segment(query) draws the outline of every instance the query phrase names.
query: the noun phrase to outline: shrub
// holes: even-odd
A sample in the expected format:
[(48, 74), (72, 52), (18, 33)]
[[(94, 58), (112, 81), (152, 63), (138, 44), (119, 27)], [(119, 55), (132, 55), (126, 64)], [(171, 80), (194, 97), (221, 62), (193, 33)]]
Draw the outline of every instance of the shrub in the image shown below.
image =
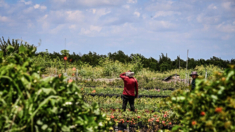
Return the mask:
[(29, 131), (33, 132), (50, 131), (81, 131), (85, 132), (92, 131), (105, 130), (111, 124), (106, 120), (106, 116), (100, 112), (97, 104), (90, 105), (84, 102), (82, 94), (80, 92), (80, 88), (75, 85), (70, 79), (68, 84), (63, 76), (52, 78), (46, 78), (42, 79), (39, 74), (40, 68), (36, 66), (31, 58), (36, 50), (34, 47), (26, 47), (22, 45), (19, 48), (19, 53), (14, 52), (14, 47), (8, 45), (7, 49), (8, 55), (3, 57), (3, 52), (0, 52), (0, 91), (0, 131)]
[(208, 80), (200, 79), (196, 81), (196, 86), (195, 90), (191, 92), (187, 92), (180, 90), (177, 91), (172, 95), (171, 100), (173, 103), (174, 109), (184, 127), (185, 131), (230, 131), (235, 131), (235, 75), (235, 71), (234, 66), (230, 66), (232, 67), (224, 71), (224, 73), (216, 72), (212, 80)]
[(36, 46), (32, 45), (31, 45), (26, 42), (23, 43), (23, 41), (20, 42), (20, 44), (18, 40), (11, 39), (13, 40), (11, 42), (10, 39), (6, 39), (8, 40), (6, 42), (3, 36), (2, 39), (0, 37), (0, 48), (2, 52), (3, 56), (5, 56), (9, 53), (7, 47), (10, 46), (14, 47), (13, 50), (14, 48), (14, 52), (19, 53), (19, 48), (22, 44), (24, 47), (31, 48), (36, 48)]

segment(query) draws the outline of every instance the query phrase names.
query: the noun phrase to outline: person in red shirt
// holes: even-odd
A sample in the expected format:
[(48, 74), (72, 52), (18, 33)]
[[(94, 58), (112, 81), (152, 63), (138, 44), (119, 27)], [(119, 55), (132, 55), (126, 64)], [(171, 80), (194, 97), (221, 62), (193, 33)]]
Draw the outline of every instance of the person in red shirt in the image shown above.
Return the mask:
[[(138, 97), (138, 84), (137, 80), (133, 77), (134, 73), (129, 70), (130, 71), (120, 74), (120, 76), (124, 82), (124, 88), (122, 98), (123, 96), (123, 103), (122, 108), (125, 112), (126, 108), (127, 102), (129, 102), (131, 110), (131, 111), (135, 111), (134, 104), (134, 99)], [(136, 95), (135, 93), (136, 90)]]

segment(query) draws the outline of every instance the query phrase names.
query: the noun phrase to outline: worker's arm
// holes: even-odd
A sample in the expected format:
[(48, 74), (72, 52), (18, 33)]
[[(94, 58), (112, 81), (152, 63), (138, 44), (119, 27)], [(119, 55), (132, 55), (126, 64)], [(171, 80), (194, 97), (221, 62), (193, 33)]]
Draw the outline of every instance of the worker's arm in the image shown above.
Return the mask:
[(126, 78), (125, 74), (127, 73), (123, 72), (125, 73), (120, 74), (120, 78), (125, 79)]
[[(120, 77), (124, 80), (126, 77), (126, 72), (123, 72), (125, 73), (120, 74)], [(127, 72), (131, 72), (129, 70)]]

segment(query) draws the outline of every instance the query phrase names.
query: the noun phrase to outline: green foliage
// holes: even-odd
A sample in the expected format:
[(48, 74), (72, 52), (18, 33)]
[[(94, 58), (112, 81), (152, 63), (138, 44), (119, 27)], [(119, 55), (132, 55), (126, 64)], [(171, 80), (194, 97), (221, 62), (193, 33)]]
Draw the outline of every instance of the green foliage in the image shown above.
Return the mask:
[(19, 44), (18, 40), (11, 39), (13, 40), (11, 42), (9, 38), (6, 42), (3, 36), (2, 39), (0, 37), (0, 49), (2, 52), (3, 56), (9, 55), (7, 54), (10, 53), (7, 48), (9, 47), (7, 46), (12, 46), (14, 50), (14, 52), (19, 53), (20, 47), (22, 44), (24, 47), (31, 48), (35, 48), (35, 49), (37, 48), (33, 45), (31, 45), (26, 42), (25, 41), (24, 45), (22, 40)]
[[(182, 68), (182, 69), (186, 68), (186, 61), (179, 58), (178, 56), (176, 59), (172, 60), (167, 55), (162, 54), (158, 57), (160, 59), (152, 58), (153, 57), (147, 58), (140, 54), (132, 54), (128, 56), (122, 51), (118, 51), (113, 53), (108, 53), (108, 55), (100, 55), (95, 52), (90, 52), (87, 54), (76, 54), (74, 53), (69, 55), (70, 58), (75, 61), (81, 61), (82, 63), (86, 63), (92, 66), (92, 67), (100, 65), (99, 64), (99, 60), (105, 58), (110, 58), (108, 59), (114, 62), (117, 61), (126, 64), (131, 64), (133, 61), (133, 56), (137, 56), (140, 58), (142, 65), (143, 63), (143, 68), (149, 68), (149, 70), (154, 71), (166, 71), (170, 70), (177, 69), (179, 68), (179, 60), (180, 62), (180, 68)], [(206, 60), (202, 59), (196, 60), (192, 58), (189, 58), (188, 63), (188, 69), (193, 69), (197, 66), (204, 65), (204, 66), (209, 65), (214, 65), (220, 67), (227, 68), (229, 63), (230, 64), (235, 64), (235, 59), (227, 60), (223, 60), (219, 58), (213, 56), (212, 58)], [(53, 52), (55, 53), (49, 55), (53, 59), (57, 58), (59, 55), (61, 59), (63, 57), (60, 53)], [(40, 54), (44, 54), (42, 53), (37, 53)]]
[[(123, 89), (124, 88), (94, 88), (96, 89), (92, 88), (84, 88), (84, 92), (87, 93), (105, 94), (111, 94), (118, 95), (122, 95)], [(157, 89), (152, 89), (150, 90), (139, 90), (138, 96), (139, 95), (146, 96), (150, 95), (154, 96), (161, 95), (169, 95), (173, 92), (169, 90), (160, 90), (159, 88), (159, 92)], [(92, 91), (96, 90), (95, 91), (95, 92)]]
[(13, 46), (6, 47), (8, 55), (4, 56), (2, 51), (0, 51), (0, 88), (0, 131), (29, 131), (33, 132), (52, 131), (78, 131), (89, 132), (101, 130), (104, 130), (111, 125), (109, 121), (106, 120), (106, 116), (100, 112), (97, 104), (92, 104), (90, 105), (84, 102), (82, 94), (80, 93), (80, 89), (70, 80), (68, 84), (63, 76), (54, 78), (51, 77), (42, 79), (39, 74), (40, 68), (34, 62), (32, 58), (37, 48), (32, 47), (26, 47), (22, 45), (19, 48), (19, 53), (14, 52), (15, 50)]
[(215, 131), (219, 132), (220, 131), (235, 131), (235, 91), (235, 70), (233, 65), (228, 69), (226, 69), (224, 73), (217, 72), (212, 79), (208, 80), (200, 79), (196, 81), (196, 87), (194, 91), (190, 92), (179, 90), (175, 92), (171, 98), (173, 104), (174, 110), (181, 120), (181, 122), (184, 126), (185, 131), (193, 131), (191, 132), (200, 131), (209, 131), (207, 132)]
[(201, 65), (202, 66), (197, 66), (194, 68), (200, 76), (205, 76), (206, 72), (207, 69), (207, 76), (212, 76), (214, 72), (223, 72), (223, 69), (221, 69), (218, 67), (213, 65), (209, 65), (205, 66)]
[(139, 72), (139, 71), (143, 69), (143, 64), (141, 62), (141, 58), (137, 55), (133, 55), (132, 58), (132, 62), (131, 62), (133, 65), (133, 67), (131, 68), (134, 73), (135, 71), (135, 74)]
[(101, 67), (102, 65), (103, 69), (103, 76), (111, 76), (115, 73), (121, 73), (122, 64), (119, 62), (118, 61), (114, 62), (110, 60), (108, 59), (110, 58), (103, 58), (105, 59), (100, 59), (99, 63)]
[(69, 56), (69, 50), (61, 50), (61, 54), (64, 56), (70, 57)]

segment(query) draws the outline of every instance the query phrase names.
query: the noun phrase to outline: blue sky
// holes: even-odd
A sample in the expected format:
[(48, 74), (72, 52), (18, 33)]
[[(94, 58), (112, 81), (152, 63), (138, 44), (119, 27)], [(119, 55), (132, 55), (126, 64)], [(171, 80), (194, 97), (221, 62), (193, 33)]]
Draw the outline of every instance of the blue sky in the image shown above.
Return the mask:
[(41, 38), (41, 46), (37, 48), (39, 52), (48, 49), (50, 53), (54, 51), (58, 52), (65, 48), (65, 37), (66, 39), (66, 48), (72, 52), (85, 54), (91, 51), (100, 54), (106, 54), (109, 52), (114, 52), (121, 50), (128, 54), (135, 53), (139, 53), (147, 57), (152, 57), (158, 59), (161, 53), (167, 53), (170, 58), (175, 59), (178, 54), (181, 58), (186, 59), (187, 49), (189, 49), (189, 57), (197, 59), (203, 58), (208, 59), (213, 56), (219, 57), (223, 59), (230, 59), (235, 58), (235, 0), (0, 0), (0, 35), (6, 38), (17, 39), (22, 39), (31, 44), (37, 45)]

